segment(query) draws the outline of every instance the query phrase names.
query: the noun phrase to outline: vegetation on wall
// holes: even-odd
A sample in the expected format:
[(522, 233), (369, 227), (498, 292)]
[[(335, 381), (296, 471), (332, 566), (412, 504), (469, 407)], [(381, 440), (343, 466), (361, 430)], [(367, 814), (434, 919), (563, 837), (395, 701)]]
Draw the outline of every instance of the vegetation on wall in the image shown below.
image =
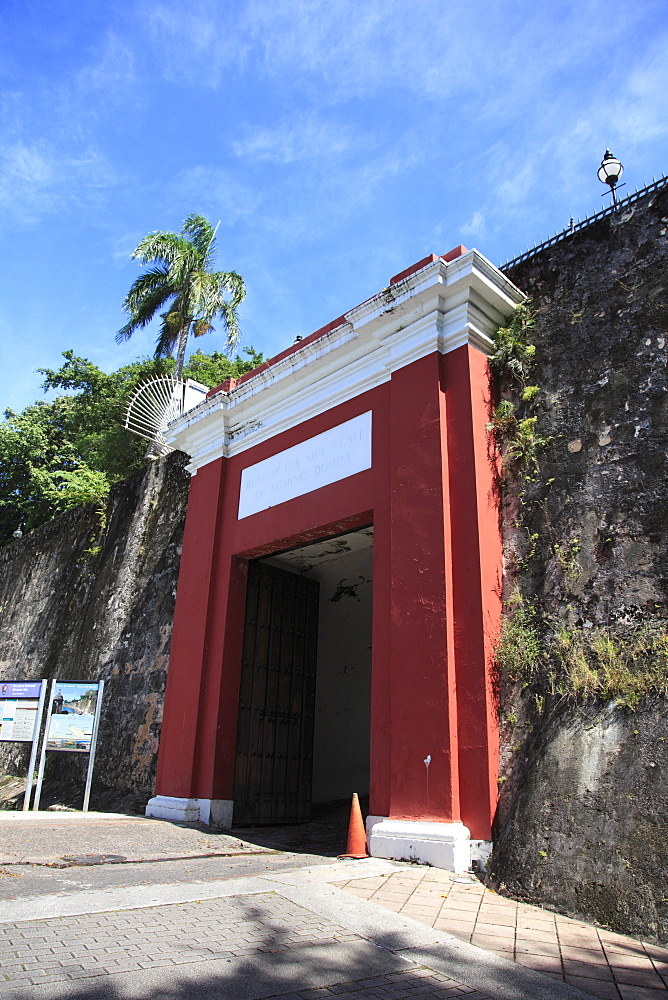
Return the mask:
[[(497, 331), (489, 367), (498, 381), (500, 399), (490, 418), (488, 430), (494, 437), (502, 457), (501, 496), (506, 512), (506, 525), (523, 539), (524, 556), (520, 560), (509, 546), (506, 555), (506, 585), (511, 594), (504, 604), (504, 616), (495, 654), (502, 677), (530, 690), (539, 709), (543, 709), (547, 695), (583, 700), (594, 696), (603, 700), (616, 700), (620, 706), (635, 709), (643, 696), (652, 692), (668, 697), (668, 634), (664, 617), (646, 608), (640, 620), (623, 624), (613, 621), (604, 627), (581, 619), (567, 602), (569, 591), (579, 579), (580, 538), (558, 538), (551, 524), (545, 499), (554, 481), (541, 474), (541, 455), (552, 438), (537, 431), (538, 418), (533, 409), (541, 387), (529, 384), (535, 373), (535, 348), (530, 339), (536, 318), (529, 300), (518, 307), (509, 324)], [(530, 561), (538, 552), (549, 553), (565, 588), (563, 610), (559, 618), (546, 613), (536, 598), (529, 600), (522, 596), (524, 574)]]
[[(58, 370), (38, 369), (44, 375), (43, 390), (64, 390), (52, 401), (38, 401), (18, 413), (8, 409), (0, 426), (0, 544), (6, 543), (18, 527), (25, 532), (47, 521), (65, 509), (85, 503), (103, 504), (111, 485), (140, 468), (145, 460), (146, 442), (125, 430), (122, 425), (129, 397), (137, 384), (154, 375), (173, 373), (175, 363), (172, 358), (140, 359), (109, 374), (104, 372), (86, 358), (77, 357), (72, 350), (63, 352), (64, 363)], [(230, 377), (238, 377), (262, 362), (263, 356), (249, 347), (245, 352), (248, 357), (231, 360), (223, 353), (192, 353), (182, 375), (193, 378), (211, 388)]]
[(491, 416), (488, 429), (494, 436), (501, 452), (504, 484), (510, 480), (518, 484), (539, 471), (539, 454), (549, 441), (547, 437), (538, 433), (536, 429), (537, 419), (533, 411), (535, 401), (540, 391), (539, 386), (528, 384), (534, 364), (535, 347), (531, 342), (531, 331), (535, 324), (535, 318), (530, 302), (526, 301), (517, 307), (508, 325), (497, 330), (494, 338), (495, 350), (489, 360), (490, 369), (497, 378), (500, 389), (501, 399)]
[(662, 622), (650, 618), (622, 629), (571, 624), (561, 619), (546, 617), (533, 604), (523, 601), (516, 590), (513, 599), (508, 603), (497, 648), (497, 662), (504, 676), (530, 690), (539, 708), (543, 706), (546, 695), (583, 699), (596, 696), (606, 701), (615, 699), (620, 706), (635, 709), (643, 696), (651, 692), (668, 697), (668, 635)]

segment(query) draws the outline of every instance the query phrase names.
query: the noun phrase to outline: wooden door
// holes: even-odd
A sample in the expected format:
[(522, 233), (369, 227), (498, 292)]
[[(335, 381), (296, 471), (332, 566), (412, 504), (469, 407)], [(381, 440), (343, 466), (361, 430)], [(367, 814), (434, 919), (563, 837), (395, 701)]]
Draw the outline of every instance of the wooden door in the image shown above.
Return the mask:
[(310, 818), (319, 590), (319, 582), (252, 560), (249, 565), (236, 753), (234, 804), (234, 825), (244, 825), (304, 822)]

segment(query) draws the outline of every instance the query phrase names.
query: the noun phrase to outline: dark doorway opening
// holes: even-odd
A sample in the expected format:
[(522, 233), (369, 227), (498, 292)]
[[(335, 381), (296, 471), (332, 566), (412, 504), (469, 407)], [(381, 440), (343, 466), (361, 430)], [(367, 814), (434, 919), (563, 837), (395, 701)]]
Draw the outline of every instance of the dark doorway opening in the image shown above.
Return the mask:
[(235, 765), (234, 823), (238, 825), (306, 822), (310, 815), (319, 587), (318, 582), (258, 561), (249, 562)]
[(368, 797), (371, 657), (373, 527), (369, 527), (250, 562), (239, 714), (234, 801), (234, 826), (304, 823), (326, 813), (345, 816), (352, 792)]

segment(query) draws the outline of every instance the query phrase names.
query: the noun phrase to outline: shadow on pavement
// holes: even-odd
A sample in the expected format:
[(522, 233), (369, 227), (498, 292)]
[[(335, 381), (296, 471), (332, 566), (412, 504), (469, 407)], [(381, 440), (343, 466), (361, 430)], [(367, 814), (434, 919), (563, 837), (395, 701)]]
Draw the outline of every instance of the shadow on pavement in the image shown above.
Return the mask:
[[(308, 823), (278, 826), (248, 827), (234, 827), (227, 832), (231, 835), (258, 846), (277, 850), (333, 857), (341, 855), (346, 850), (348, 826), (350, 813), (350, 800), (330, 803), (312, 805), (311, 818)], [(368, 810), (368, 798), (360, 800), (364, 816)]]

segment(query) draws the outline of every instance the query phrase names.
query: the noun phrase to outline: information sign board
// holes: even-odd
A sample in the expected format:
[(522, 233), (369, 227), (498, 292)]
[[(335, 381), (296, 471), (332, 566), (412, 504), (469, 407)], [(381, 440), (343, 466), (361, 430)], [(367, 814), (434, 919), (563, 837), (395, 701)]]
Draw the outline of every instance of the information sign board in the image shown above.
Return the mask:
[(56, 681), (52, 691), (50, 712), (47, 726), (46, 749), (59, 751), (89, 753), (91, 749), (91, 742), (96, 713), (99, 682), (66, 682)]
[(42, 687), (42, 681), (30, 682), (1, 681), (0, 684), (0, 698), (18, 699), (19, 698), (39, 698)]
[(48, 703), (45, 736), (43, 740), (33, 810), (38, 811), (41, 793), (47, 750), (71, 752), (88, 753), (89, 757), (83, 804), (83, 812), (88, 810), (104, 686), (104, 679), (97, 682), (82, 681), (76, 682), (53, 679)]
[(42, 682), (24, 682), (2, 681), (0, 685), (0, 741), (25, 742), (32, 742), (36, 734), (36, 728), (38, 724), (38, 712), (42, 687)]

